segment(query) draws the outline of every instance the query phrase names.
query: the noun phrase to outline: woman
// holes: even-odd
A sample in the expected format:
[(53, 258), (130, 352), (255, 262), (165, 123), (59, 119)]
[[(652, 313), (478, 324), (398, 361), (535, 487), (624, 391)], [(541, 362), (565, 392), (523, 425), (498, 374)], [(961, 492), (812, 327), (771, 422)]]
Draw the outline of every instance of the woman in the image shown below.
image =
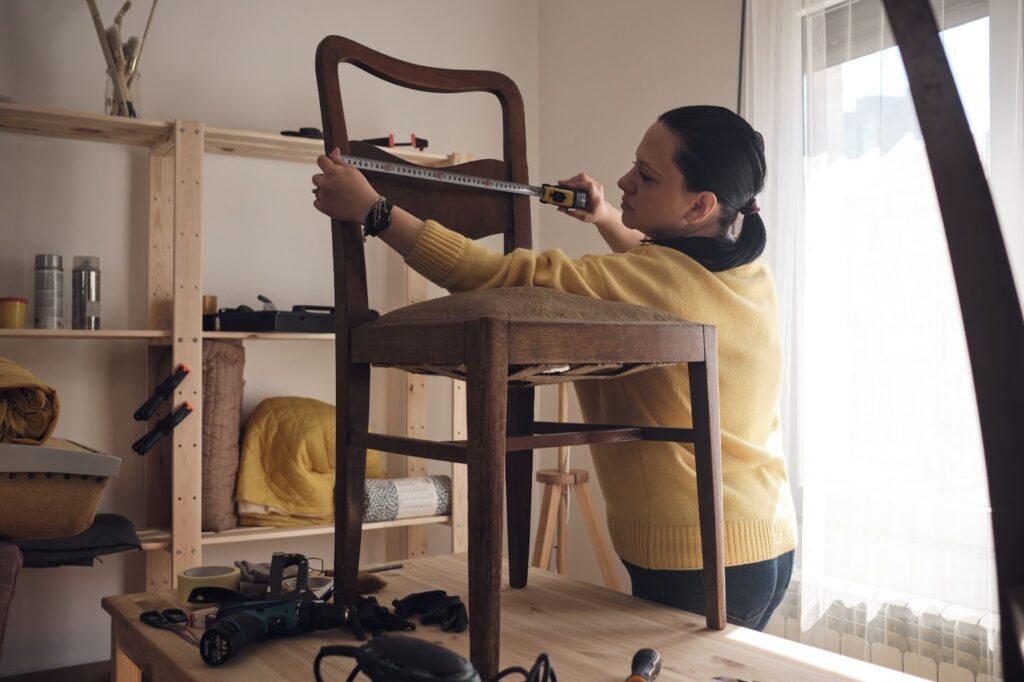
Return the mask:
[[(316, 208), (336, 219), (363, 223), (366, 233), (378, 237), (401, 254), (409, 265), (451, 292), (503, 286), (542, 286), (576, 294), (658, 308), (682, 318), (717, 326), (725, 529), (727, 616), (731, 623), (762, 630), (783, 597), (790, 578), (796, 538), (795, 516), (782, 454), (768, 445), (778, 441), (777, 406), (781, 377), (774, 283), (761, 255), (767, 236), (754, 199), (765, 183), (764, 140), (742, 118), (722, 107), (694, 106), (667, 111), (648, 129), (638, 147), (632, 169), (617, 182), (623, 193), (622, 212), (607, 204), (602, 187), (583, 173), (560, 183), (588, 192), (588, 209), (569, 212), (580, 220), (595, 224), (614, 253), (572, 260), (559, 250), (497, 254), (430, 220), (422, 221), (381, 198), (357, 169), (343, 162), (337, 150), (317, 160), (323, 172), (313, 176)], [(633, 595), (702, 614), (704, 601), (693, 451), (679, 443), (639, 442), (591, 446), (606, 505), (611, 540), (632, 579)], [(584, 418), (594, 422), (681, 426), (691, 421), (687, 369), (677, 365), (601, 382), (577, 382), (575, 386)], [(731, 236), (741, 213), (744, 217), (738, 237)]]

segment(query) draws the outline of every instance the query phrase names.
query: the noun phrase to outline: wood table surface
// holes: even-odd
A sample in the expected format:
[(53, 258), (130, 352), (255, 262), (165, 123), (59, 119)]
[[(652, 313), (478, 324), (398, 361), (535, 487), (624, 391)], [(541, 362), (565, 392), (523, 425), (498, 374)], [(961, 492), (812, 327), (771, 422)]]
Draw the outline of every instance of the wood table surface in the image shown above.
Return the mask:
[[(529, 669), (540, 652), (547, 652), (560, 681), (623, 682), (635, 650), (649, 646), (661, 652), (664, 666), (657, 682), (711, 680), (718, 676), (749, 682), (785, 682), (833, 680), (899, 680), (909, 682), (918, 678), (809, 646), (731, 625), (720, 631), (708, 630), (702, 617), (538, 569), (530, 569), (528, 588), (512, 590), (505, 575), (501, 599), (501, 669), (517, 665)], [(188, 680), (244, 680), (248, 682), (313, 679), (312, 662), (320, 647), (331, 644), (359, 644), (347, 630), (324, 631), (295, 636), (264, 639), (245, 648), (238, 656), (220, 667), (207, 667), (194, 647), (172, 633), (140, 624), (138, 617), (142, 611), (177, 606), (172, 591), (106, 597), (101, 606), (111, 614), (115, 672), (118, 680), (139, 679), (139, 671), (154, 682)], [(400, 569), (380, 574), (389, 583), (377, 597), (382, 605), (415, 592), (442, 589), (465, 598), (467, 581), (466, 555), (450, 555), (407, 560)], [(419, 625), (411, 634), (439, 643), (468, 657), (469, 634), (444, 633), (437, 625)], [(354, 665), (354, 659), (328, 658), (322, 667), (325, 682), (343, 682)], [(511, 675), (505, 680), (521, 680), (522, 675)]]

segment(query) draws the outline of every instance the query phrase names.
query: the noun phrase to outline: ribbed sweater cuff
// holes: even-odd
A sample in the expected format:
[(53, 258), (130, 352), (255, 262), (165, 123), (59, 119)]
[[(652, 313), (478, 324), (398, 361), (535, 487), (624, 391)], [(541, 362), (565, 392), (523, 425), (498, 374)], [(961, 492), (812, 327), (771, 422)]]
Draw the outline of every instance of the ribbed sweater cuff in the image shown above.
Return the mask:
[(427, 220), (420, 236), (405, 261), (408, 265), (431, 281), (444, 287), (462, 254), (466, 237), (444, 227), (435, 221)]
[[(681, 570), (699, 569), (703, 567), (699, 526), (652, 526), (609, 517), (608, 526), (613, 545), (618, 555), (627, 562), (647, 569)], [(729, 522), (725, 523), (725, 557), (727, 566), (743, 565), (772, 559), (796, 547), (796, 534), (794, 521), (786, 518), (776, 518)]]

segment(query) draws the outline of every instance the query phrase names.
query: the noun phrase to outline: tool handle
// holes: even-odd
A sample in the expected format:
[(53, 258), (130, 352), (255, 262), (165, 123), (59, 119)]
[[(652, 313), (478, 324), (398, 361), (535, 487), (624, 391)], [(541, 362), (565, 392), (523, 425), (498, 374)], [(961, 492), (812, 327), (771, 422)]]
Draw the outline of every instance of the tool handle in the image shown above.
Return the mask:
[(138, 455), (143, 455), (147, 452), (163, 437), (168, 434), (194, 410), (190, 402), (185, 402), (176, 410), (162, 419), (155, 425), (153, 429), (132, 444), (132, 448)]
[(178, 368), (155, 388), (153, 393), (134, 414), (133, 418), (138, 421), (145, 421), (152, 417), (160, 403), (171, 396), (175, 388), (180, 384), (190, 371), (187, 365), (181, 363)]
[(587, 209), (587, 195), (585, 191), (575, 190), (571, 188), (545, 184), (541, 186), (542, 192), (540, 198), (541, 203), (547, 203), (574, 209)]
[(645, 648), (637, 651), (634, 655), (631, 666), (631, 674), (626, 680), (626, 682), (653, 682), (661, 671), (662, 662), (660, 653), (656, 650), (651, 648)]

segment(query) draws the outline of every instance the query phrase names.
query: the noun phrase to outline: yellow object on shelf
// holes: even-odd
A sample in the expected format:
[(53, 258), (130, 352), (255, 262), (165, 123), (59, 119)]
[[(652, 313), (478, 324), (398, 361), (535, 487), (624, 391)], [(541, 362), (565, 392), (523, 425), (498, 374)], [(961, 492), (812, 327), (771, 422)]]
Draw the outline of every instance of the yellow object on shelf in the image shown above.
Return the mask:
[[(335, 428), (336, 408), (329, 403), (306, 397), (272, 397), (264, 400), (253, 410), (245, 425), (235, 500), (239, 503), (240, 522), (245, 525), (298, 526), (327, 524), (333, 519), (336, 448)], [(367, 451), (366, 474), (367, 478), (384, 478), (385, 474), (378, 452)]]
[(24, 298), (16, 297), (0, 297), (0, 328), (5, 329), (20, 329), (24, 328), (28, 301)]
[(0, 357), (0, 443), (9, 443), (27, 445), (43, 445), (55, 430), (60, 410), (59, 400), (55, 389), (43, 383), (24, 367), (8, 359)]

